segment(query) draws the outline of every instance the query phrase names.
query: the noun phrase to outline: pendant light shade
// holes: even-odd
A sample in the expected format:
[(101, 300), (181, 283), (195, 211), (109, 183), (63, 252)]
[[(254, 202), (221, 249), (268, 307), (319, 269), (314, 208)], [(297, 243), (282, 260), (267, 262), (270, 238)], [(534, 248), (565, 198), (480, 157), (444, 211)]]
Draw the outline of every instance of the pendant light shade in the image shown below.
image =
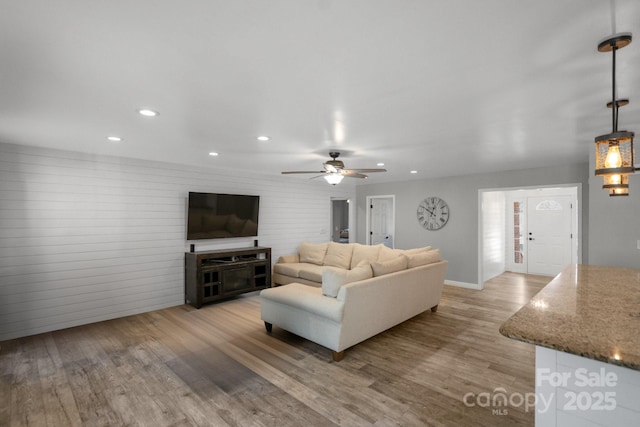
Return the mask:
[(628, 195), (628, 174), (613, 174), (604, 176), (604, 184), (602, 188), (610, 191), (610, 196), (619, 195)]
[(616, 189), (610, 190), (610, 194), (609, 195), (610, 197), (621, 196), (627, 196), (629, 195), (628, 188), (623, 188), (625, 189), (620, 188), (618, 189)]
[(604, 176), (604, 182), (603, 189), (626, 188), (628, 188), (628, 175), (622, 174), (614, 174), (610, 175)]
[(599, 136), (595, 138), (596, 150), (596, 164), (595, 175), (600, 176), (616, 175), (633, 173), (634, 169), (633, 142), (634, 132), (621, 131)]
[(603, 176), (604, 182), (603, 188), (609, 191), (611, 196), (624, 196), (629, 195), (628, 176), (636, 170), (634, 164), (634, 149), (633, 145), (634, 133), (627, 131), (618, 131), (619, 108), (628, 104), (629, 99), (617, 99), (616, 76), (616, 51), (631, 43), (632, 37), (630, 33), (620, 33), (598, 43), (598, 52), (612, 52), (612, 101), (606, 104), (612, 111), (612, 132), (595, 138), (596, 149), (595, 164), (595, 176)]

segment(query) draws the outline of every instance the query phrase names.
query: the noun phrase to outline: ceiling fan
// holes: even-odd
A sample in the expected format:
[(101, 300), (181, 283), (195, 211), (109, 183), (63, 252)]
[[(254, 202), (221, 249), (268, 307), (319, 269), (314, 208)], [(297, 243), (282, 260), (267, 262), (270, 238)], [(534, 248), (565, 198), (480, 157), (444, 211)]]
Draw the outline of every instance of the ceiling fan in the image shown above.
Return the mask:
[(320, 171), (283, 171), (282, 174), (307, 174), (311, 173), (318, 174), (322, 174), (311, 178), (312, 179), (322, 176), (326, 179), (329, 184), (336, 185), (345, 177), (360, 178), (368, 178), (365, 173), (386, 172), (386, 169), (346, 169), (344, 164), (341, 160), (337, 160), (341, 152), (335, 152), (333, 151), (328, 154), (332, 158), (324, 163), (323, 164), (324, 170)]

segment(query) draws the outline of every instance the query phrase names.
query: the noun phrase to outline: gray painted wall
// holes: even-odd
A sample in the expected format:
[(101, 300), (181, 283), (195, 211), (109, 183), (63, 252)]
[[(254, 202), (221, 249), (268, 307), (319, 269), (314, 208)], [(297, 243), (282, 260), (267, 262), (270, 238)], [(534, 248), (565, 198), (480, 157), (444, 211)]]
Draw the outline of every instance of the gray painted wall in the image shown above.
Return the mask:
[[(443, 257), (449, 261), (448, 280), (475, 284), (479, 283), (478, 270), (478, 190), (582, 183), (582, 193), (583, 262), (587, 262), (588, 237), (586, 232), (588, 221), (588, 189), (589, 171), (587, 163), (503, 172), (378, 184), (361, 185), (356, 188), (357, 218), (357, 242), (365, 242), (366, 212), (366, 197), (377, 195), (396, 195), (396, 215), (395, 248), (409, 248), (430, 245), (441, 249)], [(418, 224), (416, 217), (416, 208), (421, 200), (430, 195), (442, 197), (448, 204), (451, 212), (448, 224), (439, 231), (427, 231)]]
[[(590, 216), (589, 229), (589, 257), (592, 264), (640, 269), (640, 251), (637, 246), (640, 239), (640, 173), (636, 173), (629, 178), (629, 196), (623, 197), (610, 197), (606, 191), (602, 189), (602, 177), (596, 177), (591, 171), (589, 181), (589, 212)], [(593, 152), (589, 171), (594, 170)]]

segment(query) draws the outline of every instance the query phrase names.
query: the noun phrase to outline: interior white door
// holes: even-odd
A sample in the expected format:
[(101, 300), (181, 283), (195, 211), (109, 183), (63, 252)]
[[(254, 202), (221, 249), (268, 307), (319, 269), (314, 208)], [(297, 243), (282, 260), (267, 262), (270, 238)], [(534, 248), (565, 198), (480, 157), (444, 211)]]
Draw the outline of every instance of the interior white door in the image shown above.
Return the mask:
[(565, 267), (572, 262), (572, 207), (571, 196), (543, 196), (539, 197), (528, 197), (527, 202), (527, 212), (528, 224), (527, 231), (528, 273), (555, 276)]
[(371, 245), (382, 244), (391, 248), (393, 248), (393, 217), (394, 201), (392, 197), (372, 197), (370, 200), (370, 221), (369, 219), (370, 228), (369, 232), (370, 236), (369, 242)]

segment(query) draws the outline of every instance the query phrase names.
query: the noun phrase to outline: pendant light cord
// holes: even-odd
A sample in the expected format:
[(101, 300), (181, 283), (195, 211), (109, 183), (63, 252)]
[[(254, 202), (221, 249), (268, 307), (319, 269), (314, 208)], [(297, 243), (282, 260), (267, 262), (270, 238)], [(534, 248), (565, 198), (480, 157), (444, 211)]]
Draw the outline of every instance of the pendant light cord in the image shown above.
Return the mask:
[(617, 46), (615, 42), (612, 45), (612, 98), (612, 121), (613, 133), (617, 132), (618, 126), (618, 102), (616, 98), (616, 54)]

